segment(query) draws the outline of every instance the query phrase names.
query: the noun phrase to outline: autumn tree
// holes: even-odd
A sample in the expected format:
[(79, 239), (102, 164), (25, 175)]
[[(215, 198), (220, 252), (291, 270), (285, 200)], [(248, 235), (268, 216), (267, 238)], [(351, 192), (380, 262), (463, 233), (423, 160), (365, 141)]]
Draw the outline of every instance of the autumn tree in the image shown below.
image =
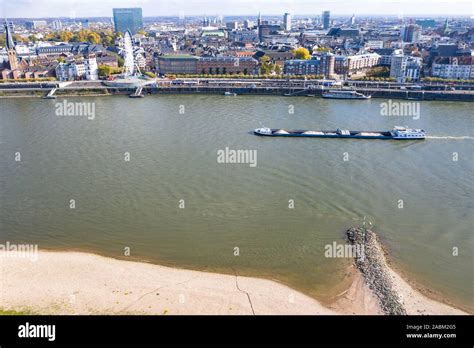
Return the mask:
[(261, 74), (265, 74), (264, 75), (272, 73), (271, 72), (271, 65), (270, 58), (267, 56), (262, 56), (259, 60), (260, 66), (260, 70)]
[(301, 47), (299, 48), (298, 48), (293, 52), (294, 54), (296, 59), (309, 60), (311, 57), (311, 55), (307, 48)]
[(88, 41), (89, 31), (84, 29), (83, 29), (74, 34), (74, 41), (77, 42), (86, 42)]
[(87, 38), (89, 43), (95, 44), (99, 44), (101, 41), (101, 39), (100, 35), (95, 32), (90, 32)]
[(73, 33), (72, 33), (68, 31), (62, 31), (59, 35), (60, 40), (64, 42), (68, 42), (71, 41), (74, 36)]
[(275, 74), (280, 75), (282, 73), (282, 69), (280, 65), (276, 64), (274, 64), (274, 70)]
[(28, 39), (20, 35), (18, 35), (14, 34), (13, 37), (14, 42), (19, 42), (23, 43), (28, 41)]
[(50, 32), (45, 35), (43, 39), (46, 41), (57, 41), (59, 40), (59, 36), (58, 34), (54, 32)]

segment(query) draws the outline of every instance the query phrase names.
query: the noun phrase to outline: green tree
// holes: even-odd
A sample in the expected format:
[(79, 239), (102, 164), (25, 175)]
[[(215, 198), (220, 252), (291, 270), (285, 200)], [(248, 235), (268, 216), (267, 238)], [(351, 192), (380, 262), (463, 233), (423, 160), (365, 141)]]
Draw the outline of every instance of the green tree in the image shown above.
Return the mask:
[(295, 58), (298, 59), (309, 60), (311, 57), (311, 55), (307, 49), (303, 47), (301, 47), (294, 50), (294, 52)]
[(104, 65), (99, 65), (98, 69), (98, 73), (100, 77), (105, 78), (111, 75), (112, 73), (112, 68), (110, 66)]
[(369, 77), (381, 78), (385, 78), (390, 76), (390, 69), (389, 67), (379, 66), (377, 67), (373, 67), (367, 71), (366, 76)]
[(104, 37), (102, 39), (102, 44), (106, 47), (108, 47), (112, 45), (114, 41), (113, 37), (109, 35), (104, 35)]
[(260, 65), (260, 71), (262, 75), (270, 74), (271, 72), (272, 65), (268, 56), (263, 56), (259, 59)]
[(267, 56), (263, 56), (259, 59), (260, 65), (260, 73), (263, 75), (270, 75), (277, 74), (277, 75), (281, 74), (282, 70), (280, 66), (276, 64), (271, 63), (270, 58)]
[(330, 52), (330, 48), (324, 47), (318, 47), (316, 50), (317, 52), (322, 53), (326, 52)]
[(280, 65), (274, 64), (274, 72), (278, 75), (280, 75), (282, 73), (282, 69)]
[(156, 75), (154, 73), (150, 72), (145, 72), (144, 74), (149, 77), (152, 78), (156, 78)]
[(0, 35), (0, 47), (4, 47), (6, 46), (6, 42), (5, 35)]
[(119, 67), (123, 67), (124, 65), (124, 60), (121, 56), (117, 56), (118, 64)]

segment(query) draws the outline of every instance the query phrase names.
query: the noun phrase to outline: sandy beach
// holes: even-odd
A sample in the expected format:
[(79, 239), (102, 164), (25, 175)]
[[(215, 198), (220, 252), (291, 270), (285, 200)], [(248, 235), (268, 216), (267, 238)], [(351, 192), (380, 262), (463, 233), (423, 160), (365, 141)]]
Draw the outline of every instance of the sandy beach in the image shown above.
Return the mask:
[[(11, 257), (0, 252), (0, 309), (32, 312), (40, 314), (167, 314), (171, 315), (190, 314), (220, 314), (255, 315), (281, 314), (300, 315), (304, 314), (317, 315), (348, 314), (382, 314), (378, 301), (355, 268), (352, 285), (345, 291), (337, 296), (337, 300), (332, 304), (324, 306), (316, 300), (277, 282), (261, 279), (178, 269), (145, 263), (117, 260), (96, 255), (76, 252), (52, 252), (40, 251), (36, 262), (25, 258)], [(466, 314), (457, 309), (430, 299), (415, 290), (396, 273), (391, 270), (398, 292), (407, 309), (407, 314)]]
[(397, 273), (391, 268), (386, 268), (392, 280), (396, 291), (405, 307), (408, 315), (456, 315), (469, 314), (461, 310), (429, 298), (415, 289), (409, 284)]

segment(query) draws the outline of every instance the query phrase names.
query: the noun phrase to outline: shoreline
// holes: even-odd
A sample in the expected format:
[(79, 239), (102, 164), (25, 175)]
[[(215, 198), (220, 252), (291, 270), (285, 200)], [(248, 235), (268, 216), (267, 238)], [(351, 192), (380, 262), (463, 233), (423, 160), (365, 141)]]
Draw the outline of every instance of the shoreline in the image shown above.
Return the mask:
[(425, 285), (419, 281), (406, 270), (401, 267), (397, 266), (395, 262), (391, 258), (387, 248), (383, 243), (379, 242), (384, 256), (387, 267), (393, 275), (401, 279), (415, 291), (428, 299), (432, 301), (438, 302), (447, 306), (455, 309), (461, 311), (466, 314), (474, 314), (472, 307), (467, 306), (455, 301), (449, 299), (449, 296), (446, 295), (439, 291), (430, 289)]
[[(474, 94), (471, 95), (467, 94), (458, 94), (459, 98), (447, 98), (443, 99), (439, 98), (426, 99), (416, 98), (408, 99), (404, 96), (400, 95), (394, 95), (386, 94), (388, 95), (372, 96), (372, 99), (384, 99), (406, 100), (410, 102), (442, 102), (469, 103), (474, 102)], [(148, 94), (144, 97), (176, 95), (220, 96), (224, 96), (221, 92), (207, 91), (162, 91)], [(119, 92), (96, 94), (83, 94), (79, 93), (63, 94), (58, 94), (54, 100), (64, 98), (78, 98), (83, 97), (87, 98), (102, 97), (113, 97), (120, 96), (128, 98), (132, 91), (125, 92)], [(256, 97), (260, 96), (292, 98), (307, 98), (307, 95), (301, 95), (285, 96), (280, 93), (244, 93), (237, 96), (252, 96)], [(45, 100), (49, 100), (43, 98), (43, 95), (38, 95), (15, 93), (7, 95), (0, 95), (0, 99), (23, 99), (27, 98)], [(319, 95), (312, 98), (322, 99)], [(467, 99), (462, 96), (469, 95)]]
[[(24, 258), (6, 257), (0, 252), (0, 272), (3, 280), (0, 288), (1, 310), (46, 314), (148, 314), (195, 315), (199, 314), (258, 315), (349, 315), (353, 314), (370, 315), (384, 314), (376, 296), (355, 266), (350, 267), (351, 284), (348, 289), (337, 295), (332, 303), (323, 303), (277, 281), (250, 277), (181, 269), (134, 261), (126, 261), (87, 253), (71, 251), (40, 251), (36, 263)], [(406, 302), (407, 314), (469, 314), (452, 306), (430, 299), (414, 288), (398, 274), (389, 267), (389, 273), (393, 278), (398, 292)]]
[(377, 236), (372, 230), (363, 228), (349, 228), (346, 233), (347, 240), (353, 245), (363, 246), (365, 252), (361, 255), (357, 255), (354, 259), (354, 263), (364, 277), (366, 283), (378, 299), (384, 313), (391, 315), (443, 314), (467, 314), (467, 312), (450, 304), (444, 298), (431, 296), (427, 296), (427, 292), (434, 296), (435, 292), (429, 292), (426, 288), (414, 287), (412, 282), (403, 277), (392, 268), (388, 252)]
[(194, 315), (203, 314), (207, 315), (226, 314), (232, 315), (275, 314), (310, 314), (331, 315), (337, 313), (323, 306), (316, 300), (277, 282), (264, 279), (180, 269), (140, 262), (120, 260), (82, 252), (39, 251), (36, 263), (24, 258), (4, 257), (0, 251), (0, 273), (4, 280), (0, 288), (1, 310), (47, 314), (113, 314)]
[[(144, 87), (142, 95), (181, 95), (185, 94), (192, 95), (224, 95), (225, 92), (233, 92), (240, 96), (268, 96), (291, 97), (306, 97), (310, 96), (318, 98), (322, 95), (323, 89), (315, 89), (309, 90), (302, 87), (291, 87), (290, 95), (288, 95), (290, 87), (284, 86), (267, 86), (251, 88), (245, 87), (237, 87), (231, 83), (226, 86), (211, 86), (207, 85), (195, 86), (176, 86)], [(474, 91), (470, 90), (457, 90), (453, 91), (439, 90), (399, 90), (391, 88), (379, 88), (357, 87), (354, 89), (365, 94), (369, 94), (375, 99), (394, 99), (415, 101), (470, 102), (474, 102)], [(120, 95), (128, 96), (134, 93), (136, 89), (135, 87), (112, 87), (103, 85), (89, 86), (79, 86), (63, 88), (59, 87), (55, 95), (59, 98), (70, 97), (92, 97), (97, 96)], [(30, 97), (34, 98), (38, 97), (42, 97), (52, 90), (53, 86), (45, 87), (34, 87), (36, 86), (13, 88), (3, 88), (0, 84), (0, 99)]]

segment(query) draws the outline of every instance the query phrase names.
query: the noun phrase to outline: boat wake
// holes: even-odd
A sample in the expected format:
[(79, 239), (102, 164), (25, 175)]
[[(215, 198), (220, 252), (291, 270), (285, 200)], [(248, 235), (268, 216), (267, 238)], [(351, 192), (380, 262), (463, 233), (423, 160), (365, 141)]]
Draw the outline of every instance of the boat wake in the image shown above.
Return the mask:
[(459, 140), (474, 139), (474, 137), (468, 136), (426, 136), (426, 139), (444, 139), (455, 140)]

